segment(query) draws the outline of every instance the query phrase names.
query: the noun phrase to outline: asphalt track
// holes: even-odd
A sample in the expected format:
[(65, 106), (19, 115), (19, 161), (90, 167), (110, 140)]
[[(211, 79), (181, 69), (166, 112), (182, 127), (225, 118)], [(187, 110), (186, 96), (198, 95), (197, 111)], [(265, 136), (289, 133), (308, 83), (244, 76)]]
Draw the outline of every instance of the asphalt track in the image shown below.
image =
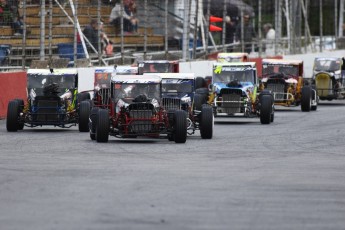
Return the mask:
[(233, 229), (250, 230), (254, 229), (271, 230), (283, 229), (324, 230), (345, 230), (345, 101), (333, 101), (321, 103), (316, 112), (301, 112), (299, 107), (277, 107), (274, 124), (261, 125), (258, 119), (217, 119), (214, 128), (214, 138), (210, 140), (201, 140), (199, 133), (189, 137), (186, 144), (176, 144), (165, 139), (140, 139), (124, 140), (111, 137), (108, 143), (98, 143), (91, 141), (87, 133), (79, 133), (77, 128), (65, 129), (49, 127), (37, 128), (26, 128), (22, 131), (11, 133), (6, 131), (5, 120), (0, 121), (0, 230), (79, 229), (172, 229)]

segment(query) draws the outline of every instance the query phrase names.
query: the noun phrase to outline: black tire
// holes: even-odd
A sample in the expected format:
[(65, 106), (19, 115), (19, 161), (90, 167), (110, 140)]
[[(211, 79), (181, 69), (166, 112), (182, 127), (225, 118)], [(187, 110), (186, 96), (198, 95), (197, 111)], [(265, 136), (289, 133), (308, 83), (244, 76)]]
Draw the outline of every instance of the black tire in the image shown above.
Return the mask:
[(109, 115), (108, 110), (103, 109), (99, 109), (97, 114), (96, 127), (96, 141), (99, 142), (108, 142), (109, 134)]
[(79, 110), (79, 121), (78, 125), (80, 133), (81, 132), (89, 132), (89, 123), (90, 109), (90, 105), (89, 101), (83, 101), (80, 103)]
[(175, 143), (185, 143), (187, 138), (187, 114), (185, 111), (181, 110), (176, 110), (174, 114), (174, 139)]
[(82, 101), (89, 100), (91, 98), (89, 93), (85, 92), (81, 93), (78, 93), (77, 95), (77, 99), (78, 103), (81, 103)]
[(272, 107), (273, 99), (271, 95), (265, 94), (267, 95), (261, 95), (260, 100), (261, 105), (260, 110), (260, 120), (261, 124), (270, 124), (272, 117), (271, 118), (272, 111)]
[(90, 115), (90, 119), (91, 121), (89, 125), (90, 132), (90, 136), (91, 140), (95, 140), (96, 138), (96, 128), (97, 116), (99, 108), (97, 107), (95, 107), (91, 109)]
[[(24, 106), (24, 100), (22, 99), (15, 99), (18, 103), (18, 108), (19, 106), (18, 111), (19, 109), (18, 114), (18, 115), (23, 112)], [(19, 119), (18, 126), (18, 130), (23, 130), (24, 126), (24, 121), (20, 121)]]
[(201, 112), (202, 106), (202, 105), (207, 103), (207, 101), (204, 95), (196, 93), (194, 96), (193, 109), (196, 110), (200, 110)]
[(310, 86), (305, 86), (302, 88), (301, 97), (301, 108), (302, 112), (309, 112), (311, 109), (311, 105), (312, 91)]
[(6, 122), (6, 127), (8, 132), (15, 132), (18, 130), (19, 124), (18, 118), (19, 112), (19, 107), (18, 102), (17, 100), (13, 100), (8, 103), (7, 117)]
[(200, 123), (200, 130), (201, 138), (204, 139), (212, 139), (213, 135), (214, 119), (213, 114), (213, 110), (211, 106), (207, 105), (203, 105), (202, 108)]
[(195, 89), (203, 88), (206, 87), (206, 80), (202, 77), (196, 77), (195, 80)]

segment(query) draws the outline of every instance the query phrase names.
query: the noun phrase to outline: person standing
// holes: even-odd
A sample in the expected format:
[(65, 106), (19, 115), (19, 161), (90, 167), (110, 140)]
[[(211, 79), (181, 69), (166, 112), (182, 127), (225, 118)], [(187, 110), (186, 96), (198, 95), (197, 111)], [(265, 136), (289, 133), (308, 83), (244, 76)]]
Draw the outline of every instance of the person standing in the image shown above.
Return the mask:
[(274, 48), (275, 36), (275, 31), (270, 23), (265, 23), (267, 24), (264, 24), (263, 28), (266, 35), (265, 36), (266, 39), (265, 44), (265, 48), (266, 46), (265, 52), (267, 56), (274, 56), (275, 52)]
[[(132, 0), (124, 0), (124, 7), (122, 12), (123, 18), (123, 29), (125, 33), (137, 33), (138, 21), (139, 20), (135, 17), (136, 9), (136, 3)], [(118, 2), (112, 10), (109, 17), (109, 23), (114, 26), (117, 32), (117, 34), (120, 28), (121, 16), (121, 6)]]
[[(98, 23), (96, 19), (91, 19), (90, 24), (88, 25), (84, 28), (83, 33), (85, 36), (89, 41), (93, 47), (97, 50), (98, 50)], [(89, 50), (92, 51), (91, 46), (90, 48), (89, 43), (87, 43), (88, 47)]]
[[(225, 44), (230, 45), (232, 45), (234, 42), (234, 38), (236, 29), (235, 22), (232, 21), (230, 17), (231, 16), (226, 16), (225, 19), (226, 25), (225, 30), (226, 28), (225, 40)], [(227, 52), (233, 52), (233, 46), (228, 46), (227, 48)]]
[(236, 33), (236, 41), (243, 42), (244, 44), (244, 51), (250, 54), (252, 50), (252, 43), (255, 38), (256, 40), (256, 33), (252, 24), (251, 23), (249, 14), (244, 14), (242, 19), (243, 21), (243, 39), (242, 36), (242, 23), (240, 23), (237, 25), (235, 35)]

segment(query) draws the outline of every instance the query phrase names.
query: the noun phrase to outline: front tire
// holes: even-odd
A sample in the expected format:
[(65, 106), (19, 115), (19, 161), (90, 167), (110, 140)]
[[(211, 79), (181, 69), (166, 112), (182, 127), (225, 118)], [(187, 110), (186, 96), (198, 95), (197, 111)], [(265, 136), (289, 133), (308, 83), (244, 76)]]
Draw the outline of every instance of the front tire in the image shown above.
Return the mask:
[(260, 98), (261, 107), (260, 108), (260, 120), (261, 124), (270, 124), (270, 123), (272, 119), (272, 100), (273, 100), (271, 95), (262, 95)]
[(90, 118), (90, 122), (89, 126), (90, 132), (90, 136), (91, 140), (95, 140), (96, 138), (96, 128), (97, 116), (99, 108), (98, 107), (94, 107), (91, 109)]
[(212, 139), (213, 135), (214, 119), (213, 114), (213, 110), (211, 106), (207, 105), (203, 105), (202, 108), (200, 123), (200, 130), (201, 138), (204, 139)]
[(16, 132), (18, 129), (20, 125), (18, 120), (19, 110), (19, 105), (17, 100), (13, 100), (9, 102), (8, 107), (7, 114), (6, 127), (8, 132)]
[(175, 143), (185, 143), (187, 138), (187, 114), (185, 111), (181, 110), (177, 110), (174, 114), (174, 139)]
[(79, 131), (82, 132), (88, 132), (89, 130), (89, 124), (90, 109), (90, 105), (89, 101), (83, 101), (80, 103), (79, 110), (79, 122), (78, 127), (79, 125)]
[(302, 112), (309, 112), (311, 109), (311, 103), (312, 91), (310, 86), (305, 86), (302, 88), (301, 99), (301, 108)]
[(109, 134), (109, 115), (108, 110), (103, 109), (99, 109), (97, 114), (96, 127), (96, 141), (99, 142), (104, 142), (102, 143), (108, 142)]

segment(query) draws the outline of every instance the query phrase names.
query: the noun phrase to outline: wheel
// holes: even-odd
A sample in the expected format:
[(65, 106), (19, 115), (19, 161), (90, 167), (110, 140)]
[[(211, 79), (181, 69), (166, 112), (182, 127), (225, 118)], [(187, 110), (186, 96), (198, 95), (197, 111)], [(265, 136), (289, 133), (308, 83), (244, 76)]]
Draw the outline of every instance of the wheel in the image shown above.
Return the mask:
[(206, 87), (206, 80), (202, 77), (196, 77), (195, 80), (195, 89), (203, 88)]
[(181, 110), (176, 110), (174, 114), (174, 139), (175, 143), (185, 143), (187, 138), (187, 114), (185, 111)]
[(96, 141), (99, 142), (108, 142), (109, 134), (109, 115), (108, 110), (103, 109), (99, 109), (97, 114), (96, 125)]
[(8, 132), (16, 132), (18, 129), (19, 125), (20, 125), (18, 120), (19, 110), (19, 105), (17, 100), (13, 100), (9, 102), (8, 105), (7, 115), (6, 126)]
[(301, 103), (301, 110), (304, 112), (309, 112), (311, 109), (311, 103), (312, 91), (310, 86), (305, 86), (302, 88)]
[(79, 110), (79, 121), (78, 125), (80, 133), (81, 132), (88, 132), (89, 130), (89, 123), (90, 109), (90, 105), (89, 101), (83, 101), (80, 103)]
[(200, 123), (200, 130), (201, 138), (204, 139), (212, 139), (213, 135), (213, 128), (214, 124), (213, 111), (212, 107), (208, 105), (203, 105), (202, 108)]
[(260, 120), (261, 124), (270, 124), (272, 118), (271, 113), (272, 115), (272, 100), (273, 100), (271, 95), (265, 94), (267, 95), (261, 95), (260, 100), (261, 105), (260, 110)]
[(274, 107), (273, 107), (270, 119), (270, 122), (273, 123), (274, 121)]
[(91, 121), (89, 125), (90, 132), (90, 136), (91, 140), (95, 140), (96, 138), (96, 127), (97, 115), (99, 108), (97, 107), (95, 107), (91, 109), (90, 115), (90, 119)]
[(193, 109), (196, 110), (200, 110), (201, 112), (202, 106), (202, 105), (207, 103), (205, 96), (201, 94), (196, 93), (194, 96)]
[[(22, 99), (15, 99), (18, 103), (18, 108), (19, 106), (18, 110), (19, 108), (18, 114), (22, 113), (24, 108), (24, 100)], [(20, 121), (18, 123), (18, 130), (23, 130), (24, 126), (24, 122)]]

